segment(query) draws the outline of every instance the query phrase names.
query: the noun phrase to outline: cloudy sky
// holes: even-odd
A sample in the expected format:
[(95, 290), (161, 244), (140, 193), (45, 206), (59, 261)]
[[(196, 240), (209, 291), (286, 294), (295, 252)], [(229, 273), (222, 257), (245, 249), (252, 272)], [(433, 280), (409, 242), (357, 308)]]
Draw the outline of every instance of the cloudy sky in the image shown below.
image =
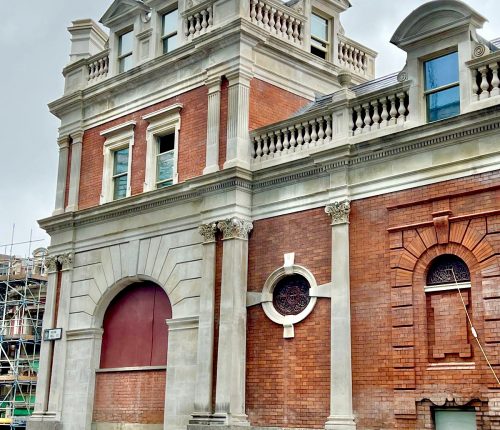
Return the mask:
[[(69, 57), (69, 36), (66, 29), (72, 20), (82, 18), (92, 18), (97, 21), (113, 0), (26, 0), (2, 9), (9, 12), (4, 16), (0, 30), (0, 122), (2, 126), (0, 137), (0, 254), (9, 250), (4, 245), (11, 242), (12, 230), (15, 223), (14, 242), (23, 242), (29, 239), (31, 230), (34, 239), (44, 239), (33, 246), (49, 246), (48, 236), (38, 228), (36, 220), (50, 215), (54, 207), (57, 166), (57, 136), (58, 120), (48, 112), (47, 104), (62, 95), (63, 83), (61, 72)], [(343, 15), (342, 21), (348, 36), (379, 52), (377, 63), (377, 75), (381, 76), (401, 69), (404, 64), (405, 56), (398, 49), (389, 44), (389, 40), (398, 25), (412, 10), (425, 2), (424, 0), (351, 0), (353, 7)], [(500, 37), (500, 14), (498, 10), (498, 0), (466, 0), (467, 3), (489, 19), (481, 34), (488, 39)], [(15, 245), (13, 252), (19, 255), (27, 255), (28, 245)], [(5, 2), (6, 7), (8, 0), (0, 0), (0, 5)]]

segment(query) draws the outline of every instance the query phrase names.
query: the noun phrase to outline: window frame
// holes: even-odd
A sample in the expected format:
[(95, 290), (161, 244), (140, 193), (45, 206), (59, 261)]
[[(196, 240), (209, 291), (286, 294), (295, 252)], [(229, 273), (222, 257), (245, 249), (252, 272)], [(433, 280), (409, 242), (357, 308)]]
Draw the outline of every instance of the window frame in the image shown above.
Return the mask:
[[(159, 160), (161, 155), (172, 152), (173, 156), (173, 162), (175, 165), (175, 130), (172, 130), (172, 132), (161, 135), (156, 135), (156, 145), (155, 164), (156, 170), (155, 185), (155, 189), (163, 188), (168, 186), (173, 185), (174, 177), (174, 168), (172, 168), (172, 174), (171, 178), (159, 180)], [(161, 138), (170, 135), (174, 135), (174, 147), (167, 151), (161, 153)], [(169, 181), (173, 182), (169, 185), (159, 186), (162, 184)]]
[[(129, 121), (114, 127), (103, 131), (99, 134), (105, 138), (103, 149), (103, 163), (102, 186), (100, 200), (100, 204), (107, 203), (113, 201), (118, 201), (131, 196), (131, 179), (134, 139), (135, 121)], [(125, 197), (117, 199), (114, 198), (114, 190), (115, 180), (114, 169), (115, 163), (114, 156), (116, 151), (121, 150), (126, 148), (129, 150), (127, 172), (127, 191)]]
[(157, 161), (159, 153), (159, 143), (158, 138), (170, 134), (174, 133), (174, 138), (172, 182), (172, 186), (178, 183), (178, 159), (179, 135), (181, 124), (180, 112), (184, 105), (177, 103), (167, 107), (143, 116), (142, 118), (149, 123), (146, 133), (146, 167), (145, 180), (143, 190), (144, 192), (167, 188), (170, 186), (157, 188)]
[(124, 197), (116, 197), (117, 191), (117, 179), (122, 178), (120, 177), (126, 176), (127, 178), (127, 184), (128, 182), (128, 170), (120, 173), (116, 173), (116, 169), (117, 163), (116, 155), (121, 151), (127, 150), (128, 151), (127, 156), (127, 166), (130, 155), (130, 152), (128, 147), (123, 147), (125, 148), (120, 148), (113, 150), (113, 162), (112, 179), (113, 185), (112, 183), (113, 193), (113, 200), (118, 200), (126, 197), (126, 192)]
[(162, 54), (167, 54), (178, 48), (170, 50), (165, 51), (165, 46), (164, 41), (172, 37), (173, 36), (177, 36), (178, 40), (178, 47), (179, 45), (179, 34), (178, 23), (174, 30), (169, 33), (165, 33), (164, 21), (164, 17), (172, 12), (177, 11), (177, 23), (179, 19), (179, 9), (177, 4), (175, 6), (165, 10), (160, 13), (160, 24), (161, 30), (160, 45), (160, 49)]
[[(132, 28), (128, 28), (121, 31), (117, 34), (117, 53), (118, 73), (124, 73), (133, 68), (133, 64), (129, 69), (121, 68), (125, 63), (126, 58), (131, 57), (133, 63), (134, 45), (134, 30), (132, 26)], [(131, 51), (124, 53), (121, 52), (122, 37), (130, 33), (132, 40), (132, 44)]]
[[(311, 15), (310, 38), (310, 53), (318, 57), (323, 59), (323, 58), (313, 53), (312, 50), (314, 48), (324, 52), (325, 56), (324, 60), (329, 62), (331, 55), (332, 33), (332, 17), (327, 15), (319, 10), (313, 9), (315, 10), (311, 10)], [(312, 35), (312, 19), (313, 15), (314, 15), (325, 20), (327, 24), (327, 30), (326, 32), (328, 40), (324, 40)], [(313, 40), (326, 45), (325, 49), (322, 48), (313, 43)]]
[[(423, 95), (425, 102), (425, 114), (426, 122), (429, 123), (435, 122), (451, 118), (460, 114), (461, 103), (460, 90), (460, 77), (459, 54), (458, 47), (453, 47), (453, 48), (437, 53), (433, 53), (433, 55), (422, 59), (421, 64), (423, 88)], [(457, 54), (457, 73), (458, 79), (457, 81), (434, 88), (428, 90), (426, 89), (427, 85), (425, 69), (426, 63), (445, 57), (455, 53)], [(459, 94), (458, 98), (459, 106), (459, 114), (435, 120), (430, 120), (429, 101), (429, 97), (430, 95), (439, 93), (455, 87), (459, 87)]]

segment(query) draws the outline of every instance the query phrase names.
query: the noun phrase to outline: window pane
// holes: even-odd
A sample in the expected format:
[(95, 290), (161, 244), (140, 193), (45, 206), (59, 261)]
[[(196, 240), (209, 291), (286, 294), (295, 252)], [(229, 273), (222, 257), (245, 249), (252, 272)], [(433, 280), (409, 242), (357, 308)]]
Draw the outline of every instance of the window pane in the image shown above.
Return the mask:
[(458, 74), (458, 53), (456, 52), (425, 62), (424, 68), (425, 70), (425, 89), (429, 90), (443, 86), (451, 83), (458, 82), (459, 79)]
[(475, 412), (463, 411), (439, 411), (435, 411), (436, 430), (476, 430), (476, 417)]
[(312, 14), (311, 21), (311, 35), (322, 40), (328, 41), (328, 20), (315, 14)]
[(124, 148), (126, 149), (119, 150), (114, 152), (114, 166), (113, 175), (121, 174), (122, 173), (126, 173), (128, 170), (128, 148)]
[(428, 121), (431, 122), (458, 115), (460, 112), (460, 91), (458, 86), (434, 93), (427, 96), (427, 111)]
[(157, 183), (168, 179), (172, 179), (173, 175), (173, 157), (174, 155), (173, 150), (165, 153), (161, 154), (157, 157)]
[(158, 153), (162, 153), (173, 150), (175, 145), (175, 135), (176, 134), (172, 133), (167, 135), (159, 137), (158, 139), (159, 149)]
[(167, 53), (172, 51), (178, 47), (178, 37), (175, 33), (175, 35), (173, 35), (163, 39), (163, 53)]
[(132, 62), (132, 55), (130, 55), (125, 57), (124, 57), (119, 60), (119, 73), (127, 71), (131, 69), (133, 65)]
[(124, 34), (120, 36), (119, 41), (119, 56), (121, 56), (124, 54), (132, 52), (133, 48), (133, 32), (131, 31), (129, 32)]
[(172, 33), (177, 32), (177, 28), (178, 10), (176, 9), (171, 11), (164, 15), (163, 16), (163, 31), (162, 35), (164, 35)]
[(113, 198), (114, 200), (119, 199), (126, 197), (127, 189), (127, 174), (114, 178), (114, 189)]

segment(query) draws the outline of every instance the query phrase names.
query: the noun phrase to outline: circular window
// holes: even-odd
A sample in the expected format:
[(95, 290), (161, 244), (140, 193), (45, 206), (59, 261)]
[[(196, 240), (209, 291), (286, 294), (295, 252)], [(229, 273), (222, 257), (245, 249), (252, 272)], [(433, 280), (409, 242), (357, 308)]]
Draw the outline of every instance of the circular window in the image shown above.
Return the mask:
[(278, 282), (273, 291), (273, 304), (276, 310), (283, 316), (292, 315), (297, 315), (306, 309), (310, 301), (309, 290), (310, 286), (308, 281), (301, 275), (294, 274), (294, 275), (285, 276)]

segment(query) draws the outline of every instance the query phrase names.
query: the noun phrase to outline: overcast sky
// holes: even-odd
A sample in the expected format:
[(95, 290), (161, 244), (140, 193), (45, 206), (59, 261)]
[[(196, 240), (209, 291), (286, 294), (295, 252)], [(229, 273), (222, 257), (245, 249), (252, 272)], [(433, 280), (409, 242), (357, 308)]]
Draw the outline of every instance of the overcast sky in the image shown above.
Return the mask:
[[(48, 246), (49, 242), (48, 236), (38, 227), (36, 220), (50, 215), (54, 207), (58, 151), (56, 142), (57, 136), (58, 120), (48, 112), (47, 104), (62, 95), (63, 79), (61, 72), (69, 57), (69, 35), (66, 29), (73, 19), (91, 18), (97, 21), (113, 0), (33, 0), (17, 1), (14, 6), (7, 0), (0, 0), (5, 15), (0, 26), (0, 116), (2, 127), (0, 138), (0, 254), (9, 249), (3, 246), (11, 242), (12, 227), (15, 223), (14, 242), (28, 241), (32, 229), (34, 239), (44, 239), (31, 247)], [(376, 68), (378, 77), (401, 69), (405, 61), (404, 54), (388, 42), (400, 22), (414, 9), (425, 2), (424, 0), (351, 0), (353, 7), (341, 16), (347, 36), (379, 52)], [(489, 40), (500, 36), (500, 25), (499, 0), (466, 0), (468, 4), (489, 19), (481, 34)], [(14, 247), (14, 254), (27, 255), (28, 245), (18, 245)]]

